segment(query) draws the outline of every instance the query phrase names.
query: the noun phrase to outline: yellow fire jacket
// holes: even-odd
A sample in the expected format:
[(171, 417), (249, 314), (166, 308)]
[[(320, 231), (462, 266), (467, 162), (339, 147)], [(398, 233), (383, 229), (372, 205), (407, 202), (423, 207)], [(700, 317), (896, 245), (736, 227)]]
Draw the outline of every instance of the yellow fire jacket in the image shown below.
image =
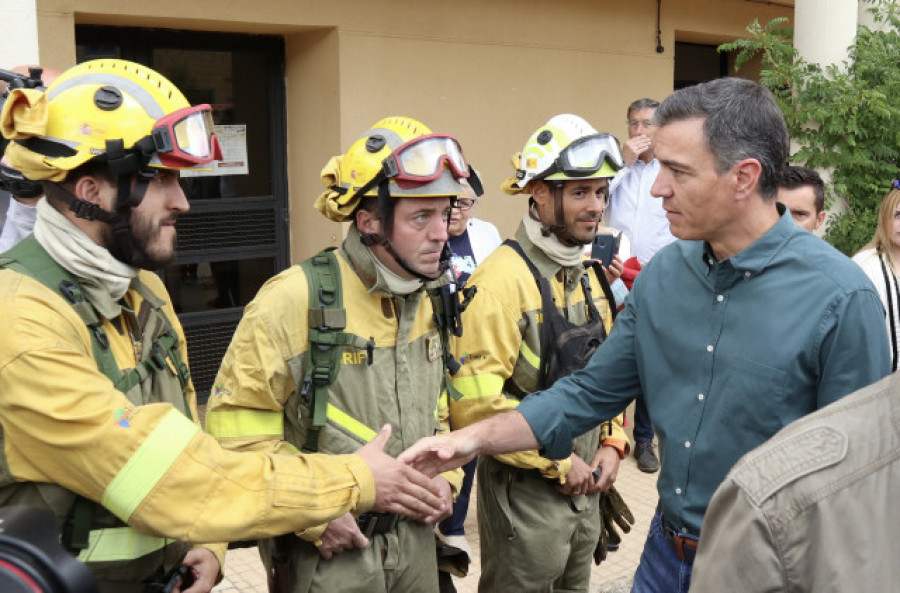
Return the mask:
[[(121, 558), (157, 545), (159, 537), (191, 542), (209, 542), (259, 538), (316, 525), (350, 511), (367, 511), (374, 502), (374, 481), (366, 464), (357, 456), (241, 454), (225, 450), (212, 437), (199, 429), (194, 388), (189, 385), (184, 395), (192, 420), (168, 403), (134, 404), (97, 369), (87, 326), (63, 298), (35, 280), (10, 270), (0, 273), (0, 403), (3, 448), (0, 470), (0, 505), (41, 498), (52, 510), (61, 493), (76, 494), (97, 502), (138, 532), (107, 543), (107, 549), (118, 545)], [(142, 308), (142, 297), (133, 289), (123, 298), (127, 305), (120, 317), (102, 323), (119, 368), (128, 370), (149, 356), (127, 330)], [(182, 359), (188, 361), (183, 332), (161, 280), (150, 272), (141, 272), (139, 280), (163, 301), (162, 308), (178, 336)], [(212, 546), (222, 564), (225, 546)]]
[[(346, 332), (375, 341), (371, 359), (365, 350), (345, 346), (336, 378), (328, 387), (327, 421), (318, 438), (319, 451), (329, 454), (347, 454), (371, 440), (385, 423), (394, 429), (384, 451), (394, 457), (421, 438), (449, 430), (441, 343), (432, 318), (432, 304), (423, 289), (404, 297), (391, 294), (376, 270), (371, 252), (360, 243), (358, 232), (353, 227), (338, 253), (344, 308), (346, 312)], [(308, 324), (309, 300), (306, 274), (300, 266), (294, 266), (268, 281), (247, 308), (221, 365), (208, 406), (206, 429), (230, 449), (295, 455), (305, 444), (313, 413), (311, 399), (300, 395), (309, 349)], [(299, 534), (305, 539), (316, 542), (328, 523)], [(457, 493), (462, 475), (459, 470), (443, 474)]]
[[(463, 314), (463, 336), (456, 341), (456, 357), (464, 363), (453, 379), (449, 403), (452, 427), (460, 428), (501, 412), (516, 408), (523, 397), (536, 390), (540, 363), (540, 331), (542, 320), (542, 308), (540, 292), (526, 263), (511, 247), (504, 245), (495, 250), (475, 271), (467, 283), (478, 288), (476, 295)], [(583, 324), (588, 320), (584, 296), (579, 280), (584, 271), (581, 267), (563, 268), (534, 245), (521, 225), (514, 237), (541, 274), (550, 280), (550, 287), (560, 312), (572, 323)], [(616, 447), (621, 457), (626, 453), (627, 439), (619, 417), (576, 440), (574, 451), (589, 464), (600, 444)], [(545, 477), (558, 479), (562, 484), (571, 466), (570, 459), (550, 460), (540, 456), (535, 450), (496, 456), (499, 461), (521, 468), (538, 469)], [(612, 323), (612, 316), (599, 284), (591, 272), (592, 295), (608, 334)]]

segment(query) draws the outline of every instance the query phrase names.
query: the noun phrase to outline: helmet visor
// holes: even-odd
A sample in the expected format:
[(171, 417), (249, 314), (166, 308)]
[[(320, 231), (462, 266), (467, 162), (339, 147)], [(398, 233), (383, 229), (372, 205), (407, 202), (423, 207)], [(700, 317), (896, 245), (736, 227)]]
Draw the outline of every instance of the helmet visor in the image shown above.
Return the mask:
[(609, 133), (600, 133), (583, 137), (574, 141), (561, 152), (553, 168), (571, 177), (588, 176), (597, 172), (603, 165), (604, 160), (608, 160), (613, 167), (617, 170), (624, 167), (624, 160), (617, 139)]
[(159, 119), (155, 124), (152, 135), (160, 163), (164, 166), (176, 168), (187, 167), (222, 159), (221, 149), (215, 134), (210, 105), (205, 104), (178, 110)]
[(469, 177), (469, 167), (465, 160), (462, 150), (457, 140), (451, 136), (442, 134), (431, 134), (416, 138), (402, 145), (383, 161), (383, 168), (387, 177), (401, 181), (426, 182), (436, 180), (442, 173), (445, 165), (449, 167), (456, 179)]

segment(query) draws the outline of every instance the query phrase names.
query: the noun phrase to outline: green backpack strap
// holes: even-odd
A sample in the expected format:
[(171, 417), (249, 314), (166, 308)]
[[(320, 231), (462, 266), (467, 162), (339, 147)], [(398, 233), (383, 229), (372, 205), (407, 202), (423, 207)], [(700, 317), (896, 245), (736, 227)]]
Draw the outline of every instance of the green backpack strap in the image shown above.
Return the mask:
[(40, 282), (63, 297), (73, 308), (88, 328), (90, 334), (94, 357), (100, 371), (118, 386), (122, 374), (109, 347), (109, 340), (95, 311), (86, 300), (77, 279), (51, 258), (32, 235), (26, 238), (4, 254), (0, 261), (0, 267), (13, 269)]
[(368, 351), (368, 364), (372, 365), (375, 343), (373, 337), (368, 340), (343, 331), (346, 327), (346, 311), (343, 307), (340, 268), (333, 246), (300, 263), (307, 280), (309, 295), (308, 330), (309, 346), (307, 369), (301, 385), (300, 394), (306, 401), (312, 400), (313, 417), (302, 449), (306, 452), (317, 452), (320, 431), (327, 421), (328, 388), (337, 378), (343, 346), (351, 346)]
[[(173, 328), (163, 314), (166, 330), (153, 344), (150, 358), (138, 364), (136, 368), (126, 372), (121, 371), (109, 346), (109, 341), (101, 321), (92, 306), (87, 302), (77, 279), (50, 257), (33, 236), (29, 236), (0, 257), (0, 268), (8, 268), (38, 281), (64, 298), (76, 312), (89, 330), (94, 358), (100, 372), (112, 381), (117, 390), (125, 394), (155, 372), (165, 368), (167, 354), (175, 364), (183, 390), (189, 379), (189, 373), (177, 348), (178, 340)], [(94, 503), (78, 495), (70, 515), (70, 524), (64, 544), (71, 549), (79, 550), (87, 547)], [(138, 281), (138, 292), (157, 309), (163, 304), (155, 294)], [(186, 405), (185, 410), (190, 418), (190, 408)]]
[(189, 369), (181, 354), (178, 335), (168, 318), (161, 310), (166, 303), (161, 299), (141, 281), (137, 279), (133, 284), (133, 288), (153, 309), (163, 326), (163, 330), (153, 343), (151, 347), (150, 356), (139, 364), (137, 368), (128, 373), (132, 378), (133, 383), (128, 389), (141, 382), (149, 376), (166, 368), (166, 359), (171, 360), (182, 389), (185, 406), (185, 413), (188, 418), (193, 420), (187, 398), (187, 387), (191, 377)]

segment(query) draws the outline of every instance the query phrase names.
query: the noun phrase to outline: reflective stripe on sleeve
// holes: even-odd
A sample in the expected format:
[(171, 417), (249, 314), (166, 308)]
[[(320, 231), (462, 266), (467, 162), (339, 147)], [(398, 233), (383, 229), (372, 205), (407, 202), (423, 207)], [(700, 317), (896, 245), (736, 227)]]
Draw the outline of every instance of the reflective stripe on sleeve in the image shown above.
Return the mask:
[(454, 388), (463, 395), (461, 399), (470, 399), (484, 397), (493, 397), (501, 394), (504, 383), (504, 379), (500, 375), (487, 374), (454, 378), (452, 383)]
[(446, 389), (441, 391), (441, 394), (438, 401), (438, 404), (434, 411), (434, 419), (439, 422), (440, 420), (440, 410), (448, 408), (448, 393)]
[(364, 442), (370, 442), (378, 433), (341, 410), (328, 403), (326, 415), (329, 420), (353, 434)]
[(118, 473), (103, 493), (101, 504), (126, 523), (134, 511), (181, 454), (200, 429), (177, 410), (171, 409), (147, 437)]
[(275, 436), (283, 439), (284, 427), (283, 411), (240, 409), (233, 410), (221, 409), (208, 412), (205, 421), (205, 430), (216, 438), (230, 438), (258, 436)]
[(89, 533), (89, 546), (78, 554), (78, 560), (82, 562), (102, 562), (132, 560), (140, 558), (162, 548), (175, 540), (150, 536), (140, 533), (128, 527), (93, 530)]
[(540, 357), (535, 354), (523, 339), (520, 346), (520, 356), (525, 359), (526, 362), (535, 369), (539, 369), (540, 365)]

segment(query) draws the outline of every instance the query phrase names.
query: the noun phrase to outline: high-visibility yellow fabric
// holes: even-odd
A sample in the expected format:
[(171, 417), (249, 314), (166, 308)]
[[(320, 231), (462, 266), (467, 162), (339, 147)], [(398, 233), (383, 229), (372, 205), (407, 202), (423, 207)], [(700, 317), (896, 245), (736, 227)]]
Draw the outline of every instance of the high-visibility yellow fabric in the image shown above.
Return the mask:
[[(540, 360), (541, 295), (526, 264), (512, 248), (502, 245), (482, 263), (470, 278), (468, 284), (478, 287), (478, 292), (463, 315), (463, 328), (479, 327), (478, 332), (465, 332), (455, 343), (457, 357), (465, 362), (451, 382), (458, 396), (450, 399), (451, 424), (455, 427), (462, 427), (501, 412), (515, 409), (522, 397), (536, 390)], [(565, 270), (535, 247), (520, 226), (516, 239), (541, 273), (549, 279), (554, 298), (564, 315), (575, 324), (587, 321), (587, 310), (578, 278), (584, 271), (578, 268)], [(502, 462), (521, 468), (536, 468), (546, 477), (564, 481), (571, 460), (548, 460), (534, 451), (495, 456)], [(628, 441), (619, 419), (615, 419), (610, 426), (606, 422), (593, 437), (575, 443), (575, 452), (589, 463), (601, 441), (618, 449), (623, 454)], [(598, 282), (591, 275), (592, 294), (607, 331), (611, 329), (611, 313)]]
[(101, 501), (103, 505), (126, 523), (134, 511), (181, 454), (200, 428), (174, 409), (170, 409), (122, 467), (104, 491)]
[(81, 551), (77, 557), (81, 562), (110, 562), (136, 559), (163, 548), (170, 541), (165, 538), (149, 536), (127, 528), (111, 528), (94, 530), (89, 533), (89, 547)]
[[(172, 421), (172, 405), (164, 402), (135, 405), (97, 370), (87, 326), (61, 297), (33, 279), (9, 270), (1, 270), (0, 275), (0, 389), (0, 419), (4, 446), (0, 472), (0, 505), (17, 498), (23, 490), (37, 484), (57, 484), (72, 496), (76, 493), (95, 501), (106, 500), (133, 528), (149, 536), (163, 536), (187, 542), (209, 542), (251, 539), (307, 528), (349, 511), (361, 512), (370, 509), (374, 501), (374, 480), (366, 464), (357, 456), (241, 454), (225, 450), (209, 435), (201, 432), (188, 419)], [(121, 369), (135, 367), (135, 349), (122, 318), (102, 323)], [(163, 310), (176, 331), (183, 360), (188, 361), (184, 335), (161, 280), (153, 273), (141, 272), (140, 279), (155, 294), (166, 299)], [(130, 467), (131, 460), (143, 458), (153, 461), (156, 468), (141, 477), (141, 467)], [(124, 298), (134, 312), (141, 311), (141, 297), (131, 289)], [(196, 398), (191, 385), (184, 396), (193, 419), (197, 419)], [(221, 563), (224, 559), (224, 545), (207, 545), (216, 552)]]
[(277, 436), (283, 434), (283, 413), (274, 411), (245, 409), (247, 410), (238, 410), (228, 413), (223, 413), (219, 410), (208, 410), (205, 419), (205, 430), (217, 438), (239, 438), (245, 436), (266, 435)]

